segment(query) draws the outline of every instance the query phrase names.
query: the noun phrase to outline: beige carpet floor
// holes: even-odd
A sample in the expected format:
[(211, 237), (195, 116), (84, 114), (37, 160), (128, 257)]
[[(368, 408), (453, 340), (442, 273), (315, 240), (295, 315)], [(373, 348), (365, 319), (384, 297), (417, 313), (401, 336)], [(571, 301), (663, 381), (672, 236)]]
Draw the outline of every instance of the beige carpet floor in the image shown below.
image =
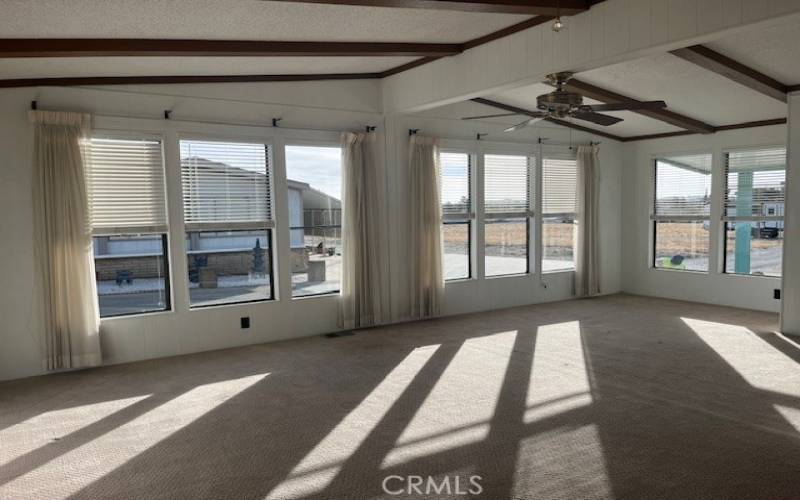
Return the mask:
[(339, 338), (318, 337), (0, 383), (0, 497), (4, 499), (202, 499), (277, 499), (472, 498), (492, 500), (589, 499), (800, 499), (800, 346), (775, 332), (776, 315), (658, 299), (619, 295), (596, 299), (538, 305), (374, 329)]

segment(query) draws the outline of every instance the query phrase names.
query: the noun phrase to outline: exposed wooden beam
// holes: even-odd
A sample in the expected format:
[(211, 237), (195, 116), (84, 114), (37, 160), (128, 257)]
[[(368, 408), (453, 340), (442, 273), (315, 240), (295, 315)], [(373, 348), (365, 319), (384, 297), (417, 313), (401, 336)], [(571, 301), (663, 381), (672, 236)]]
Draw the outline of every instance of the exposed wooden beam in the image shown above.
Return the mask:
[(271, 57), (294, 56), (428, 56), (442, 57), (457, 54), (463, 51), (462, 44), (371, 42), (306, 42), (164, 39), (0, 39), (0, 58), (61, 57), (109, 57), (132, 56), (248, 56)]
[(722, 54), (702, 45), (696, 45), (671, 51), (672, 54), (712, 72), (716, 73), (744, 86), (780, 101), (787, 102), (787, 96), (788, 86), (760, 72)]
[[(473, 98), (472, 101), (478, 103), (525, 116), (536, 117), (540, 116), (540, 112), (526, 109), (484, 98)], [(546, 121), (557, 124), (565, 127), (590, 133), (620, 141), (625, 140), (621, 137), (613, 134), (588, 127), (583, 126), (567, 121), (549, 117), (544, 119)]]
[(574, 15), (589, 9), (594, 2), (587, 0), (276, 0), (287, 2), (380, 7), (387, 7), (417, 9), (430, 9), (485, 13), (499, 13), (522, 14), (546, 16), (554, 16), (558, 13), (565, 16)]
[(272, 82), (286, 82), (309, 81), (373, 79), (378, 79), (382, 77), (382, 73), (345, 73), (343, 74), (295, 74), (273, 75), (214, 75), (176, 76), (138, 76), (92, 77), (42, 78), (14, 79), (0, 80), (0, 88), (47, 86), (113, 85), (152, 84), (179, 84), (212, 83)]
[[(554, 17), (546, 16), (538, 16), (526, 20), (508, 27), (468, 41), (461, 44), (462, 50), (470, 49), (529, 28), (551, 21)], [(440, 59), (440, 57), (425, 57), (390, 69), (383, 72), (384, 77), (391, 76), (434, 61)]]
[[(678, 127), (700, 133), (710, 133), (714, 132), (714, 126), (692, 118), (664, 109), (640, 109), (631, 111)], [(601, 88), (573, 78), (568, 81), (565, 88), (570, 91), (579, 93), (585, 97), (607, 103), (613, 102), (616, 103), (639, 104), (641, 101)]]
[[(714, 132), (769, 126), (787, 124), (787, 118), (776, 118), (772, 119), (746, 122), (736, 124), (719, 126), (714, 128)], [(621, 140), (627, 142), (666, 138), (697, 134), (697, 132), (689, 131), (678, 131), (665, 133), (626, 137)]]

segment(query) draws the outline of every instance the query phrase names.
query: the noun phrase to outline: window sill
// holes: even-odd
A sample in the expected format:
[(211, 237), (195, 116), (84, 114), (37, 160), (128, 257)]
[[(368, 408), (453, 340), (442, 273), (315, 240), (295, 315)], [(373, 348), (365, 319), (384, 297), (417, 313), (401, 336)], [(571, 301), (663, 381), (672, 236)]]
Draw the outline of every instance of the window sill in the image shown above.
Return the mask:
[(706, 276), (710, 275), (710, 271), (686, 270), (676, 269), (662, 268), (650, 266), (649, 270), (653, 271), (675, 273), (697, 275), (706, 275)]
[(765, 279), (770, 280), (781, 281), (783, 277), (779, 276), (756, 275), (748, 274), (731, 273), (725, 272), (719, 273), (719, 275), (732, 278), (759, 279)]
[(493, 280), (507, 278), (533, 277), (533, 273), (527, 272), (525, 273), (521, 273), (501, 275), (485, 276), (484, 275), (484, 279), (489, 280)]
[(331, 292), (316, 294), (306, 295), (294, 297), (290, 300), (295, 301), (295, 300), (299, 301), (311, 299), (316, 299), (330, 297), (338, 297), (342, 291), (334, 291), (336, 292)]
[(115, 322), (121, 320), (138, 319), (140, 318), (157, 316), (174, 314), (176, 312), (173, 308), (169, 310), (156, 311), (119, 315), (113, 316), (101, 317), (100, 320), (101, 325), (107, 322)]
[(575, 269), (563, 269), (561, 270), (545, 271), (541, 272), (542, 276), (549, 276), (561, 274), (573, 274), (575, 273)]
[(214, 304), (195, 306), (190, 305), (188, 309), (190, 313), (194, 312), (224, 308), (247, 306), (250, 305), (268, 303), (275, 303), (279, 302), (274, 298), (269, 299), (265, 299), (249, 301), (238, 302), (218, 304)]
[(477, 279), (472, 277), (468, 277), (470, 278), (458, 278), (445, 280), (445, 286), (452, 284), (456, 284), (472, 282), (477, 281)]

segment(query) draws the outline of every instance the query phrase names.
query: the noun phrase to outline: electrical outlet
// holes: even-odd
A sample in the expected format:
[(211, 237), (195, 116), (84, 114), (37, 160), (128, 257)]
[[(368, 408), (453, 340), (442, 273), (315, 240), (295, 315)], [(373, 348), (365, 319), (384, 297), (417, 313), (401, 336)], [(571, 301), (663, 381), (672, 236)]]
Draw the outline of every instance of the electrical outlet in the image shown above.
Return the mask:
[(779, 289), (774, 289), (773, 298), (777, 300), (780, 300), (781, 298), (781, 290)]
[(241, 317), (240, 320), (240, 325), (242, 329), (246, 329), (250, 328), (250, 318), (248, 317)]

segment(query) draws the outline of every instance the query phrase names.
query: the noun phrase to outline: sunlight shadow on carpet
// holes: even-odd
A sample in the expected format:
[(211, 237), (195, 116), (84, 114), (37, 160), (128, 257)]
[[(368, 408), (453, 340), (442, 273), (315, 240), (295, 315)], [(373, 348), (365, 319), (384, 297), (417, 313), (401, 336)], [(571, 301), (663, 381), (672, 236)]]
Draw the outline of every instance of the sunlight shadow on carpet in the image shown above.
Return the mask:
[[(0, 498), (15, 498), (30, 497), (56, 499), (64, 499), (113, 471), (131, 459), (182, 429), (243, 391), (265, 379), (266, 373), (197, 386), (97, 438), (70, 451), (0, 487)], [(96, 457), (104, 457), (101, 462)]]
[(343, 463), (353, 454), (381, 421), (389, 410), (437, 350), (440, 345), (430, 345), (415, 349), (385, 377), (383, 381), (317, 445), (312, 449), (292, 471), (289, 476), (267, 495), (267, 500), (294, 498), (310, 495), (326, 488), (339, 472)]

